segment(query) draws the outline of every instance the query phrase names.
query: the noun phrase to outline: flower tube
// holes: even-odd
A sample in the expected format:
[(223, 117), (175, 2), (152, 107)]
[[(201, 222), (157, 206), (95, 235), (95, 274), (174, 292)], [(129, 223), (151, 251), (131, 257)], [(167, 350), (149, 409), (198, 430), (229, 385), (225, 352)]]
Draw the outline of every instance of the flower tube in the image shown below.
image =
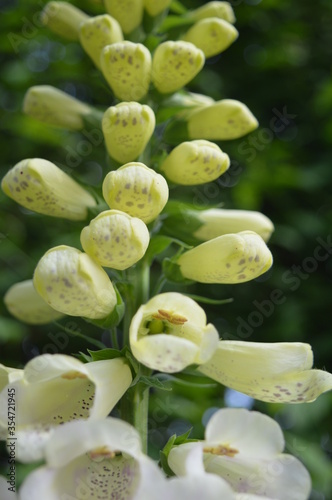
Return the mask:
[(144, 7), (145, 9), (151, 17), (154, 17), (160, 14), (166, 9), (170, 6), (172, 0), (144, 0)]
[(207, 18), (217, 18), (222, 19), (228, 22), (233, 24), (236, 20), (232, 6), (229, 2), (221, 1), (211, 1), (191, 11), (189, 11), (188, 16), (196, 21), (201, 20)]
[(88, 15), (68, 2), (60, 1), (52, 1), (47, 3), (42, 12), (41, 16), (41, 20), (45, 26), (46, 26), (54, 33), (68, 40), (75, 41), (79, 41), (79, 28), (81, 23), (89, 19)]
[(135, 29), (141, 24), (143, 16), (143, 0), (104, 0), (104, 4), (107, 12), (119, 22), (124, 33), (127, 34), (131, 32)]

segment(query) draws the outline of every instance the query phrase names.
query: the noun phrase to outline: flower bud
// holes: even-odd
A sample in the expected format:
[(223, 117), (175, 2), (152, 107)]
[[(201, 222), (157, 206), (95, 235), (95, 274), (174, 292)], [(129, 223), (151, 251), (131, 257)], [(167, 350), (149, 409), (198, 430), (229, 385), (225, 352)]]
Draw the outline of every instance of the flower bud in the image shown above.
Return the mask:
[(194, 213), (202, 224), (194, 233), (193, 236), (200, 240), (207, 241), (222, 235), (232, 233), (236, 233), (247, 230), (253, 231), (262, 237), (266, 243), (274, 230), (274, 226), (271, 220), (260, 212), (243, 210), (212, 209), (196, 212)]
[(69, 3), (61, 1), (52, 1), (47, 3), (42, 12), (41, 17), (41, 22), (53, 32), (68, 40), (77, 41), (79, 40), (79, 28), (81, 23), (87, 20), (89, 16), (73, 5)]
[(57, 320), (63, 316), (63, 314), (51, 308), (40, 296), (35, 290), (32, 280), (28, 280), (12, 285), (8, 290), (4, 298), (4, 302), (9, 312), (17, 319), (25, 323), (34, 325), (45, 324)]
[(103, 195), (106, 202), (110, 208), (122, 211), (134, 217), (138, 217), (146, 223), (148, 223), (155, 219), (163, 209), (168, 199), (168, 186), (166, 180), (159, 174), (142, 163), (137, 162), (126, 164), (114, 171), (108, 173), (104, 180), (103, 187)]
[(192, 43), (202, 50), (207, 58), (214, 56), (226, 50), (238, 37), (238, 31), (233, 25), (222, 19), (212, 17), (200, 20), (191, 27), (183, 37), (184, 40)]
[(89, 106), (56, 88), (47, 85), (33, 86), (26, 93), (23, 104), (23, 109), (24, 113), (48, 125), (74, 130), (81, 130), (84, 126), (83, 116), (90, 115), (92, 111)]
[(139, 308), (132, 320), (130, 327), (130, 343), (133, 354), (141, 363), (153, 369), (167, 373), (171, 373), (180, 371), (189, 365), (205, 363), (213, 354), (218, 345), (218, 332), (212, 324), (206, 324), (206, 316), (204, 311), (194, 300), (179, 293), (171, 293), (158, 294)]
[(143, 0), (104, 0), (105, 8), (107, 12), (119, 22), (124, 33), (127, 34), (131, 32), (141, 24), (143, 16)]
[(227, 234), (203, 243), (181, 255), (177, 262), (184, 277), (202, 283), (216, 283), (233, 284), (240, 283), (252, 280), (264, 273), (272, 266), (272, 254), (260, 236), (251, 231), (244, 231), (237, 234)]
[(155, 123), (155, 116), (153, 111), (149, 106), (140, 104), (135, 102), (123, 102), (107, 109), (103, 117), (102, 123), (102, 127), (107, 149), (110, 156), (118, 162), (123, 164), (136, 159), (144, 150), (154, 131)]
[(116, 97), (124, 101), (137, 101), (144, 97), (147, 93), (149, 88), (151, 76), (151, 55), (148, 49), (144, 45), (127, 41), (112, 44), (104, 48), (101, 54), (101, 69), (105, 78), (110, 86)]
[(160, 14), (171, 5), (172, 0), (144, 0), (144, 7), (145, 9), (151, 17), (154, 17)]
[(90, 18), (80, 25), (79, 35), (81, 44), (85, 51), (90, 57), (99, 69), (101, 65), (100, 60), (102, 51), (105, 46), (124, 40), (121, 28), (117, 20), (106, 14), (95, 17)]
[(158, 46), (153, 56), (152, 69), (152, 79), (153, 83), (159, 92), (164, 93), (168, 93), (173, 92), (181, 88), (193, 79), (203, 67), (205, 60), (204, 53), (194, 45), (188, 42), (179, 41), (175, 42), (171, 41), (166, 41)]
[(183, 142), (173, 150), (162, 164), (160, 168), (168, 179), (175, 183), (185, 185), (195, 185), (202, 184), (215, 180), (229, 168), (230, 162), (228, 155), (221, 150), (216, 144), (203, 140), (196, 140), (189, 142)]
[(258, 121), (245, 104), (235, 100), (228, 99), (219, 101), (214, 104), (200, 108), (191, 112), (188, 119), (188, 134), (191, 139), (198, 139), (202, 138), (210, 140), (225, 140), (236, 139), (245, 135), (254, 130), (258, 127)]
[(81, 316), (92, 319), (99, 319), (104, 318), (112, 312), (117, 302), (116, 294), (112, 284), (106, 272), (89, 256), (72, 247), (61, 245), (50, 249), (40, 260), (35, 270), (33, 281), (35, 288), (42, 298), (53, 308), (71, 316)]
[(129, 268), (143, 257), (149, 244), (149, 232), (144, 222), (123, 212), (116, 210), (109, 210), (101, 213), (95, 218), (81, 231), (81, 243), (84, 251), (92, 257), (99, 265), (115, 269), (122, 270)]
[(233, 24), (236, 20), (232, 6), (229, 2), (221, 1), (211, 1), (194, 10), (193, 10), (188, 13), (189, 17), (197, 21), (207, 18), (217, 18), (222, 19), (228, 22)]
[(24, 207), (41, 214), (73, 220), (82, 220), (86, 218), (89, 207), (93, 207), (97, 204), (92, 196), (68, 175), (51, 162), (43, 159), (36, 158), (23, 160), (13, 167), (5, 176), (2, 180), (1, 187), (5, 194)]

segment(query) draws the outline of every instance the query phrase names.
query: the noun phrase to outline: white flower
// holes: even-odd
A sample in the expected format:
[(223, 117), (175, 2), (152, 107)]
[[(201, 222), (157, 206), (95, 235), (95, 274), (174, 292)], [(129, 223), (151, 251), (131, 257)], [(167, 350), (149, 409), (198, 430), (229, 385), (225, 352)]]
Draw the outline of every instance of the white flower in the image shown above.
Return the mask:
[(0, 476), (0, 496), (1, 500), (19, 500), (19, 498), (16, 492), (16, 471), (13, 471), (12, 477), (12, 481), (9, 474), (6, 478), (4, 476)]

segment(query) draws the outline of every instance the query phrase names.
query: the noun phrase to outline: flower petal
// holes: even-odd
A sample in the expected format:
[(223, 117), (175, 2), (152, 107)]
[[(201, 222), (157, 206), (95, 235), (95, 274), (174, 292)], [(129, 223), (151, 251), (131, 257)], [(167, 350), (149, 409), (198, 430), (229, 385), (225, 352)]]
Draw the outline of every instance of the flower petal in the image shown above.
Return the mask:
[(131, 32), (140, 25), (142, 20), (143, 14), (143, 0), (105, 0), (104, 2), (106, 11), (119, 22), (121, 26), (124, 33), (126, 34)]

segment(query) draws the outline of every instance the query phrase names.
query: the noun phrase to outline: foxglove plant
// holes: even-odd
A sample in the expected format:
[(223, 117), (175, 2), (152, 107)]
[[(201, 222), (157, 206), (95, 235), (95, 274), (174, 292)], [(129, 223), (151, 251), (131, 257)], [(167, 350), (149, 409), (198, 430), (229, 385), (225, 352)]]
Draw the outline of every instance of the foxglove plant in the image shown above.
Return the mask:
[[(82, 317), (87, 323), (86, 339), (92, 324), (111, 330), (112, 349), (105, 348), (80, 354), (80, 359), (60, 354), (40, 356), (30, 361), (22, 371), (0, 365), (0, 435), (6, 439), (7, 391), (17, 392), (19, 457), (25, 462), (43, 459), (46, 464), (27, 477), (19, 493), (21, 500), (85, 498), (182, 499), (189, 491), (191, 498), (223, 499), (238, 500), (265, 498), (306, 500), (310, 492), (310, 478), (304, 466), (294, 457), (282, 455), (284, 440), (279, 426), (267, 416), (242, 410), (219, 410), (208, 425), (204, 443), (193, 443), (187, 436), (175, 439), (165, 446), (160, 463), (166, 474), (180, 475), (169, 480), (147, 455), (149, 387), (166, 388), (161, 379), (190, 367), (193, 371), (264, 402), (308, 403), (332, 388), (332, 374), (311, 368), (313, 360), (310, 345), (298, 343), (269, 344), (222, 340), (197, 301), (210, 301), (174, 291), (161, 293), (165, 284), (188, 286), (194, 282), (212, 284), (241, 284), (263, 275), (272, 266), (272, 255), (266, 244), (275, 227), (263, 213), (211, 208), (202, 211), (173, 197), (172, 186), (195, 186), (214, 181), (230, 167), (226, 142), (221, 149), (214, 141), (239, 139), (257, 128), (259, 122), (245, 104), (233, 99), (214, 100), (184, 88), (203, 68), (205, 59), (225, 51), (238, 37), (232, 6), (226, 2), (212, 2), (189, 12), (178, 1), (160, 0), (104, 0), (105, 13), (93, 18), (66, 2), (51, 2), (45, 6), (42, 17), (44, 24), (57, 35), (80, 44), (103, 77), (112, 97), (101, 111), (53, 87), (42, 85), (29, 88), (24, 101), (24, 113), (43, 123), (75, 132), (92, 122), (103, 134), (107, 158), (102, 185), (83, 187), (48, 159), (22, 159), (2, 180), (2, 190), (16, 202), (34, 212), (80, 222), (82, 250), (61, 243), (41, 256), (31, 280), (11, 286), (4, 300), (14, 317), (32, 324), (48, 323), (65, 315)], [(268, 468), (283, 463), (289, 464), (273, 477)], [(116, 407), (122, 420), (106, 416)], [(153, 264), (159, 275), (158, 281), (150, 272)]]

